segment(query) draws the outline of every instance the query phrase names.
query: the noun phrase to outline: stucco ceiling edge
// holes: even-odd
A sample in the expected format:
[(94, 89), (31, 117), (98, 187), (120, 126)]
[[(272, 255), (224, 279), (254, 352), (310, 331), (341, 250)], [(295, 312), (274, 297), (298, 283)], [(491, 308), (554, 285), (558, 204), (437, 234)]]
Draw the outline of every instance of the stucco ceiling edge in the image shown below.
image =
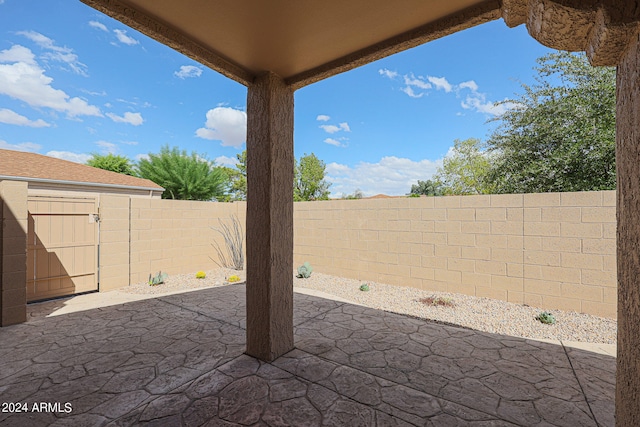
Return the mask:
[(251, 72), (203, 46), (179, 32), (163, 23), (136, 10), (129, 7), (117, 0), (80, 0), (80, 1), (165, 45), (243, 85), (248, 86), (252, 83), (255, 77)]
[(284, 81), (295, 90), (327, 78), (367, 64), (391, 55), (423, 44), (468, 28), (501, 18), (501, 2), (497, 0), (489, 0), (481, 4), (414, 29), (319, 66), (290, 77)]

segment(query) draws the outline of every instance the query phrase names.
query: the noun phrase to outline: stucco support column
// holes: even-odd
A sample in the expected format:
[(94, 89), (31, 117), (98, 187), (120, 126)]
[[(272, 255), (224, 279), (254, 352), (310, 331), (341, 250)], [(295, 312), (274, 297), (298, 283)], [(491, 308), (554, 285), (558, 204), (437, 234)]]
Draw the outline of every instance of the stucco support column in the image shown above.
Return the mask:
[(246, 230), (247, 266), (246, 301), (247, 317), (247, 354), (268, 362), (293, 349), (293, 169), (294, 162), (293, 147), (293, 90), (278, 76), (271, 72), (259, 77), (248, 87), (247, 116), (247, 207)]
[(636, 34), (633, 38), (617, 69), (616, 153), (617, 179), (617, 263), (618, 285), (618, 327), (617, 348), (616, 403), (615, 417), (617, 426), (640, 426), (640, 36)]

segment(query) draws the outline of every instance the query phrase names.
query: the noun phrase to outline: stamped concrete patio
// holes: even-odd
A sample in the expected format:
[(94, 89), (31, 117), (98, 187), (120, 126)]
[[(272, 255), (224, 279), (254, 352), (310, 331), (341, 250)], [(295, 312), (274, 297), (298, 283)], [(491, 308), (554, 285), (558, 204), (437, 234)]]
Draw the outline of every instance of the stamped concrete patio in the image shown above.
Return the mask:
[[(123, 296), (126, 303), (62, 314), (72, 300), (60, 300), (30, 306), (29, 322), (0, 329), (0, 401), (3, 405), (0, 421), (1, 426), (126, 426), (130, 425), (185, 426), (433, 426), (466, 425), (609, 426), (614, 424), (615, 357), (564, 345), (491, 334), (426, 321), (315, 296), (296, 293), (294, 301), (295, 349), (269, 364), (243, 354), (245, 347), (245, 285), (233, 285), (137, 301), (133, 296)], [(60, 404), (57, 412), (33, 412), (33, 403)], [(16, 413), (10, 403), (27, 403), (28, 413)], [(73, 299), (91, 301), (91, 294)]]

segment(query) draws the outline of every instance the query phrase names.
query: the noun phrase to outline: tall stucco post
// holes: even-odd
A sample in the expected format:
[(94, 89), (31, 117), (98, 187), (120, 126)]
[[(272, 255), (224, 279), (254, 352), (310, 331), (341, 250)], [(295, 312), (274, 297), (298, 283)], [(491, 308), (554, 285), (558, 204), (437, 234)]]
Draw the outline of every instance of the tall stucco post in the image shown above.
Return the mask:
[(247, 204), (246, 231), (247, 273), (246, 296), (247, 322), (247, 354), (268, 362), (293, 349), (293, 166), (293, 91), (278, 75), (267, 73), (255, 79), (248, 89), (247, 114)]
[(616, 153), (617, 179), (617, 263), (618, 285), (618, 324), (616, 390), (616, 406), (615, 413), (617, 426), (640, 426), (640, 185), (640, 36), (636, 34), (617, 69)]

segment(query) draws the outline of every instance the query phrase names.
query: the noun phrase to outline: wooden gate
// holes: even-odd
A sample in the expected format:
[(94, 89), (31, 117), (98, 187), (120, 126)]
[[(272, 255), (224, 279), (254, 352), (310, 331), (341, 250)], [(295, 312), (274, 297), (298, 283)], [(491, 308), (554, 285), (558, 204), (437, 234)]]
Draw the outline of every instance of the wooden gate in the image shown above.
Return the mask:
[(97, 290), (98, 286), (98, 224), (96, 220), (98, 211), (98, 201), (93, 198), (69, 198), (37, 196), (29, 196), (28, 201), (27, 287), (27, 302)]

